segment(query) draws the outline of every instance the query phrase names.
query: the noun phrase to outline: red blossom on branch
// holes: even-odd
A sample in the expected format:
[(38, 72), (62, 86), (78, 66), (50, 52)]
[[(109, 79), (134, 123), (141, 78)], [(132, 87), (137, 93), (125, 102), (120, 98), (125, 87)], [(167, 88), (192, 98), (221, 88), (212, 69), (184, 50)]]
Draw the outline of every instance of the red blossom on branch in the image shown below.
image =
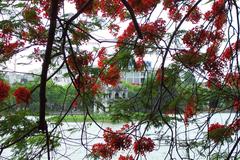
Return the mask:
[(235, 112), (236, 112), (240, 111), (240, 100), (238, 98), (234, 98), (233, 104), (233, 108)]
[[(197, 24), (200, 20), (201, 19), (201, 15), (202, 15), (198, 7), (195, 7), (191, 12), (187, 19), (187, 21), (191, 21), (193, 24)], [(189, 12), (192, 8), (192, 6), (188, 6), (187, 8), (187, 12)]]
[(16, 98), (16, 102), (17, 104), (24, 103), (28, 104), (31, 98), (31, 91), (25, 87), (21, 87), (17, 88), (13, 94), (15, 97)]
[(113, 129), (109, 128), (105, 128), (107, 129), (105, 130), (103, 136), (105, 141), (110, 148), (115, 151), (118, 150), (122, 149), (124, 150), (129, 149), (130, 146), (132, 142), (132, 140), (130, 136), (128, 134), (124, 133), (125, 129), (123, 130), (118, 130), (115, 132), (111, 130)]
[(217, 30), (221, 30), (223, 26), (227, 21), (227, 10), (225, 8), (225, 1), (223, 0), (215, 0), (213, 4), (211, 10), (207, 12), (204, 14), (205, 18), (205, 20), (212, 21), (213, 21), (214, 25), (215, 26)]
[(120, 19), (124, 19), (125, 17), (124, 5), (123, 4), (120, 0), (101, 0), (99, 5), (100, 9), (103, 14), (104, 17), (109, 17), (113, 18), (120, 17)]
[(136, 14), (143, 14), (143, 12), (146, 14), (158, 4), (160, 0), (128, 0), (129, 3), (131, 7), (132, 7)]
[[(99, 2), (98, 0), (93, 0), (95, 1), (90, 1), (88, 5), (87, 5), (83, 11), (84, 13), (89, 14), (96, 14), (98, 10)], [(74, 2), (71, 3), (75, 3), (76, 9), (79, 10), (82, 6), (84, 4), (89, 1), (87, 0), (70, 0)]]
[(111, 158), (113, 154), (113, 150), (112, 152), (111, 148), (109, 148), (107, 144), (99, 143), (95, 144), (92, 146), (92, 153), (94, 156), (104, 158), (104, 159)]
[(5, 82), (2, 80), (0, 80), (0, 102), (4, 101), (9, 95), (10, 88), (9, 84)]
[(141, 137), (140, 139), (135, 141), (133, 145), (133, 147), (135, 154), (138, 154), (145, 155), (146, 152), (152, 152), (154, 149), (155, 144), (154, 143), (152, 139), (151, 138)]
[(224, 140), (225, 139), (230, 137), (233, 133), (231, 127), (226, 126), (218, 123), (213, 123), (215, 124), (211, 124), (208, 129), (208, 137), (216, 143), (217, 143)]
[(233, 123), (229, 125), (229, 129), (230, 128), (232, 129), (236, 132), (240, 130), (240, 118), (237, 119), (232, 122)]
[(26, 22), (29, 23), (36, 25), (40, 23), (40, 18), (41, 20), (40, 15), (39, 17), (41, 11), (37, 8), (35, 7), (26, 7), (26, 8), (23, 12), (23, 16)]
[(107, 71), (101, 73), (100, 76), (101, 81), (106, 84), (113, 86), (115, 86), (119, 83), (120, 79), (120, 71), (117, 65), (113, 64), (106, 70)]
[(226, 84), (230, 87), (234, 87), (239, 88), (240, 86), (240, 77), (239, 73), (235, 72), (231, 73), (227, 73), (225, 77), (225, 80)]
[(174, 55), (173, 56), (174, 60), (175, 60), (183, 64), (184, 66), (192, 68), (199, 66), (202, 61), (203, 60), (201, 55), (200, 54), (196, 49), (192, 48), (188, 50), (182, 50), (178, 52)]
[(99, 58), (98, 63), (98, 67), (102, 69), (103, 68), (104, 68), (106, 62), (105, 61), (107, 60), (106, 53), (106, 48), (105, 47), (101, 48), (98, 52), (98, 56)]
[(75, 87), (79, 89), (81, 93), (91, 93), (93, 95), (97, 95), (95, 94), (99, 93), (101, 87), (100, 86), (97, 82), (95, 77), (92, 76), (88, 74), (85, 73), (80, 76), (77, 76), (77, 77), (74, 82)]
[(118, 160), (134, 160), (132, 156), (133, 155), (127, 156), (123, 156), (121, 154)]
[(135, 61), (135, 65), (136, 63), (135, 67), (136, 71), (142, 71), (144, 68), (144, 62), (143, 57), (137, 57)]
[(196, 114), (196, 107), (197, 109), (196, 99), (195, 97), (191, 97), (185, 107), (184, 112), (184, 124), (187, 125), (188, 123), (188, 119), (192, 117)]

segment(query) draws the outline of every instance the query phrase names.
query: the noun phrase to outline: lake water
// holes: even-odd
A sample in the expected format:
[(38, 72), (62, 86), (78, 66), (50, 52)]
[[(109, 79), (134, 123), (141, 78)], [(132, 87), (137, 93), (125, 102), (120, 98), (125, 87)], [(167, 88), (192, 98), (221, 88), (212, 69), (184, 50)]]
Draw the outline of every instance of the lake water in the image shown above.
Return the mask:
[[(157, 128), (151, 127), (146, 131), (145, 136), (153, 138), (156, 145), (154, 151), (146, 154), (146, 157), (140, 157), (139, 160), (154, 160), (171, 159), (168, 154), (170, 145), (170, 139), (172, 134), (176, 140), (172, 146), (171, 151), (172, 158), (177, 160), (180, 159), (188, 159), (187, 157), (189, 156), (193, 159), (209, 159), (209, 157), (204, 157), (203, 154), (207, 155), (208, 153), (213, 147), (207, 149), (197, 148), (192, 148), (187, 155), (186, 148), (185, 139), (187, 138), (189, 143), (197, 141), (193, 139), (198, 139), (199, 142), (206, 134), (207, 128), (206, 122), (208, 118), (206, 114), (200, 114), (192, 118), (198, 123), (190, 123), (187, 129), (182, 122), (173, 122), (170, 124), (173, 128), (172, 133), (167, 125)], [(95, 124), (90, 122), (86, 123), (85, 128), (86, 132), (82, 132), (83, 127), (83, 123), (76, 123), (73, 122), (69, 123), (64, 123), (57, 129), (61, 132), (60, 136), (64, 139), (61, 142), (61, 146), (57, 148), (54, 152), (51, 152), (52, 159), (67, 160), (84, 160), (91, 159), (85, 156), (90, 153), (84, 148), (82, 144), (83, 144), (89, 149), (91, 149), (91, 146), (96, 143), (103, 142), (102, 134), (104, 133), (100, 127), (105, 128), (110, 127), (114, 130), (120, 129), (123, 124), (99, 123), (99, 126)], [(221, 124), (230, 123), (235, 115), (227, 113), (223, 113), (219, 114), (216, 114), (210, 118), (210, 124), (217, 122)], [(223, 145), (218, 145), (213, 152), (223, 151), (230, 150), (234, 142), (232, 143), (226, 143)], [(146, 124), (142, 124), (133, 134), (140, 135), (145, 131)], [(111, 159), (116, 160), (120, 154), (125, 155), (128, 153), (134, 154), (131, 148), (130, 151), (121, 151)], [(4, 157), (8, 157), (9, 153), (9, 150), (5, 150), (2, 155)], [(45, 155), (40, 159), (46, 159)], [(240, 151), (240, 146), (238, 146), (237, 150)]]

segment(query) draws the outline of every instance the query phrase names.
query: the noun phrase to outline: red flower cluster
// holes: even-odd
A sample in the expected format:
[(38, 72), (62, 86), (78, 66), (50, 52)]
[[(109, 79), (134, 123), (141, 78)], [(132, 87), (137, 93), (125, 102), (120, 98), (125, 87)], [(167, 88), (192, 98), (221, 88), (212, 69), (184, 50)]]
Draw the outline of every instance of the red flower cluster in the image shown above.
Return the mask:
[(104, 47), (100, 49), (98, 53), (98, 59), (99, 57), (98, 63), (98, 67), (102, 69), (103, 67), (104, 69), (105, 64), (106, 66), (105, 61), (107, 60), (106, 53), (106, 48)]
[(10, 88), (9, 84), (8, 84), (5, 82), (1, 80), (0, 81), (0, 102), (5, 100), (8, 96), (9, 94)]
[(217, 30), (221, 30), (223, 26), (227, 21), (227, 10), (225, 8), (225, 1), (223, 0), (218, 0), (214, 1), (214, 2), (210, 11), (206, 12), (204, 16), (205, 16), (205, 20), (212, 21), (214, 22), (214, 26), (215, 26)]
[(240, 86), (240, 74), (236, 72), (232, 73), (227, 73), (225, 77), (225, 81), (228, 86), (233, 87), (239, 88)]
[(221, 32), (215, 32), (207, 31), (207, 30), (196, 27), (191, 30), (187, 31), (185, 35), (184, 35), (182, 39), (184, 44), (188, 47), (191, 48), (200, 48), (205, 45), (210, 43), (211, 42), (215, 43), (220, 42), (223, 40), (223, 36)]
[(120, 28), (119, 25), (114, 24), (110, 24), (108, 27), (108, 28), (110, 32), (113, 36), (117, 36)]
[(120, 19), (124, 19), (125, 16), (124, 7), (123, 3), (119, 0), (101, 0), (99, 5), (100, 9), (103, 14), (104, 17), (109, 17), (113, 18), (120, 17)]
[(185, 105), (184, 114), (184, 124), (187, 125), (188, 123), (188, 119), (192, 117), (196, 114), (196, 106), (197, 108), (196, 99), (195, 97), (191, 97), (188, 102), (186, 106)]
[[(141, 43), (142, 44), (148, 43), (152, 43), (159, 39), (161, 40), (165, 34), (166, 32), (165, 21), (162, 19), (160, 18), (156, 20), (157, 21), (147, 23), (140, 26), (140, 30), (141, 30), (143, 35), (143, 39)], [(135, 28), (133, 23), (131, 22), (130, 22), (127, 28), (123, 33), (123, 34), (118, 37), (117, 47), (123, 46), (121, 44), (126, 42), (135, 35)]]
[(233, 107), (235, 112), (236, 112), (240, 111), (240, 100), (238, 98), (234, 98)]
[(45, 27), (41, 25), (39, 25), (34, 27), (30, 27), (29, 26), (28, 31), (23, 31), (21, 34), (23, 40), (33, 42), (35, 44), (43, 45), (46, 44), (47, 40), (47, 31)]
[(107, 71), (101, 73), (100, 76), (101, 81), (106, 84), (110, 85), (115, 86), (119, 83), (120, 79), (120, 71), (117, 65), (113, 64), (106, 70)]
[(221, 88), (221, 81), (220, 83), (218, 76), (217, 78), (216, 74), (211, 74), (210, 72), (209, 77), (207, 83), (207, 87), (210, 88)]
[(231, 59), (231, 58), (233, 55), (233, 53), (240, 50), (240, 41), (236, 41), (236, 42), (231, 44), (230, 46), (226, 48), (224, 52), (222, 53), (221, 58), (226, 61)]
[[(193, 24), (197, 24), (201, 18), (201, 14), (202, 15), (198, 7), (195, 7), (191, 12), (187, 19), (187, 21), (191, 21)], [(189, 12), (191, 10), (192, 6), (191, 5), (187, 7), (187, 12)]]
[[(179, 6), (178, 1), (172, 0), (164, 0), (163, 3), (164, 8), (163, 9), (165, 10), (169, 9), (168, 12), (168, 14), (169, 18), (175, 22), (179, 21), (180, 19), (181, 21), (182, 15), (181, 10), (183, 10), (183, 8), (179, 8)], [(187, 4), (190, 6), (191, 6), (191, 4)], [(194, 18), (194, 15), (193, 16)]]
[(144, 62), (143, 57), (137, 57), (135, 61), (135, 67), (136, 71), (142, 71), (144, 68)]
[(230, 137), (233, 133), (231, 127), (230, 127), (223, 125), (222, 125), (218, 123), (213, 123), (215, 124), (211, 124), (208, 129), (208, 137), (212, 140), (217, 143), (224, 140), (225, 139)]
[(115, 132), (111, 130), (113, 129), (109, 128), (105, 128), (107, 129), (105, 130), (103, 135), (104, 139), (108, 146), (109, 147), (114, 151), (120, 150), (120, 149), (124, 150), (129, 149), (130, 145), (131, 145), (132, 141), (131, 137), (125, 133), (124, 134), (124, 130), (118, 130)]
[(175, 60), (183, 64), (184, 66), (192, 68), (193, 67), (197, 67), (200, 63), (202, 61), (202, 57), (198, 52), (196, 49), (192, 49), (192, 48), (188, 50), (182, 50), (176, 53), (173, 57)]
[[(50, 11), (51, 1), (47, 0), (40, 0), (38, 1), (33, 2), (35, 3), (39, 3), (40, 5), (40, 10), (43, 14), (44, 19), (45, 18), (49, 18)], [(58, 7), (58, 12), (63, 5), (64, 1), (64, 0), (59, 0)]]
[(96, 145), (95, 143), (92, 147), (92, 154), (97, 157), (101, 157), (105, 159), (110, 158), (111, 158), (113, 153), (111, 149), (109, 148), (107, 144), (97, 143)]
[(158, 39), (164, 38), (162, 37), (164, 36), (166, 32), (165, 21), (162, 19), (160, 18), (156, 20), (156, 21), (141, 25), (140, 28), (142, 32), (143, 36), (143, 44), (147, 42), (149, 43), (154, 42)]
[(135, 154), (138, 154), (145, 155), (146, 152), (152, 152), (154, 149), (155, 144), (154, 143), (152, 139), (151, 138), (141, 137), (139, 140), (135, 141), (133, 145), (134, 145), (133, 147)]
[(22, 42), (14, 42), (12, 43), (4, 43), (2, 47), (2, 49), (4, 56), (9, 57), (13, 55), (15, 50), (17, 50), (19, 47), (24, 45), (24, 43)]
[(135, 29), (134, 25), (131, 21), (128, 26), (124, 31), (123, 34), (118, 37), (118, 39), (116, 47), (120, 47), (121, 46), (125, 44), (123, 43), (126, 43), (129, 38), (131, 38), (134, 33)]
[(92, 93), (90, 94), (95, 95), (99, 92), (100, 88), (100, 85), (96, 82), (96, 78), (95, 78), (88, 74), (85, 73), (80, 76), (77, 76), (77, 77), (74, 82), (75, 87), (79, 89), (81, 91), (79, 92), (86, 93)]
[(136, 45), (135, 49), (134, 47), (134, 52), (136, 56), (144, 57), (145, 53), (145, 48), (144, 44), (140, 43), (139, 45)]
[[(84, 13), (89, 14), (96, 14), (98, 10), (99, 2), (98, 0), (96, 0), (88, 2), (91, 4), (87, 5), (83, 11)], [(80, 10), (83, 4), (84, 4), (89, 1), (85, 0), (70, 0), (74, 2), (77, 10)]]
[(132, 156), (133, 155), (127, 156), (123, 156), (121, 154), (118, 160), (134, 160)]
[(182, 13), (180, 11), (177, 7), (174, 7), (169, 9), (169, 13), (167, 14), (169, 14), (169, 18), (173, 20), (175, 22), (180, 21), (182, 17)]
[(76, 72), (81, 68), (88, 66), (88, 64), (90, 64), (93, 60), (92, 53), (90, 52), (84, 51), (80, 53), (75, 55), (72, 54), (67, 57), (67, 63), (69, 67), (72, 71), (72, 72)]
[(160, 0), (128, 0), (129, 3), (131, 7), (132, 7), (136, 14), (142, 14), (144, 13), (142, 12), (147, 13), (152, 9), (158, 4)]
[(156, 81), (159, 82), (162, 80), (162, 72), (161, 68), (159, 68), (156, 73)]
[(22, 15), (26, 22), (31, 24), (38, 25), (40, 22), (40, 18), (41, 20), (40, 15), (39, 17), (41, 11), (37, 8), (35, 7), (26, 7), (26, 9), (24, 10)]
[(213, 123), (215, 124), (211, 124), (208, 129), (208, 132), (214, 131), (215, 129), (224, 128), (225, 126), (226, 125), (222, 125), (218, 123)]
[(122, 149), (122, 150), (129, 149), (130, 146), (132, 142), (131, 138), (128, 134), (124, 133), (128, 130), (129, 126), (128, 125), (124, 125), (121, 129), (114, 132), (111, 128), (107, 128), (104, 132), (103, 136), (106, 143), (104, 144), (102, 143), (94, 144), (92, 148), (92, 154), (97, 157), (107, 158), (111, 158), (113, 154)]
[(236, 131), (240, 130), (240, 118), (237, 119), (233, 121), (233, 123), (228, 127), (232, 129), (234, 130), (232, 131), (238, 132)]
[(28, 104), (31, 98), (31, 91), (24, 87), (20, 87), (16, 89), (13, 95), (15, 96), (16, 100), (16, 102), (17, 104), (24, 103)]

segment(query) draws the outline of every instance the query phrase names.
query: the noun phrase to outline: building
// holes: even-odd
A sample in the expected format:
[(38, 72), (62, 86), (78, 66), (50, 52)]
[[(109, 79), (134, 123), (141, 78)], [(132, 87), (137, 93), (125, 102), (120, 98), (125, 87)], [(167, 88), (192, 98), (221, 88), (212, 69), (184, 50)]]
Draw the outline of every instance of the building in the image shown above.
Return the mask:
[(29, 74), (17, 72), (7, 72), (3, 73), (3, 75), (4, 79), (8, 81), (10, 84), (19, 83), (25, 83), (31, 81), (33, 81), (37, 76), (33, 74), (29, 73)]

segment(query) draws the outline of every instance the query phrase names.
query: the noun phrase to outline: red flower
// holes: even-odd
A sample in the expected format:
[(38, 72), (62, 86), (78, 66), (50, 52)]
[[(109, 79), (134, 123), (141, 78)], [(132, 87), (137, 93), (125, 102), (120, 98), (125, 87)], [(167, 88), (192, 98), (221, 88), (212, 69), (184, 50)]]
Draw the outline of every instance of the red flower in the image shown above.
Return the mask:
[(209, 11), (205, 13), (205, 20), (212, 21), (213, 21), (214, 25), (218, 31), (219, 30), (222, 29), (223, 25), (227, 22), (227, 12), (225, 8), (225, 1), (223, 0), (218, 0), (214, 1), (214, 2), (212, 6), (212, 9)]
[(114, 18), (118, 16), (119, 17), (121, 18), (119, 19), (123, 19), (125, 13), (123, 9), (124, 9), (124, 7), (123, 3), (119, 0), (101, 0), (99, 5), (101, 11), (104, 17), (109, 17)]
[(92, 54), (91, 52), (83, 51), (84, 52), (74, 55), (72, 54), (67, 57), (67, 63), (69, 67), (72, 71), (78, 71), (78, 69), (79, 69), (86, 66), (93, 60), (92, 58)]
[(226, 61), (226, 60), (230, 60), (233, 55), (234, 52), (236, 52), (236, 50), (240, 50), (240, 46), (239, 48), (240, 44), (240, 41), (236, 41), (236, 42), (229, 45), (229, 47), (227, 47), (223, 53), (222, 52), (221, 59), (222, 59)]
[(135, 63), (136, 64), (135, 67), (136, 71), (142, 71), (144, 68), (144, 62), (143, 57), (140, 57), (140, 56), (136, 58)]
[(142, 14), (144, 13), (142, 12), (147, 13), (159, 3), (159, 0), (128, 0), (129, 3), (137, 15), (138, 13)]
[(162, 70), (163, 69), (159, 68), (156, 73), (156, 81), (159, 82), (162, 80)]
[(118, 160), (134, 160), (132, 156), (133, 155), (127, 156), (123, 156), (121, 154)]
[(193, 97), (191, 97), (184, 110), (184, 121), (185, 125), (188, 123), (188, 119), (192, 117), (192, 116), (196, 114), (196, 99)]
[(233, 123), (229, 125), (229, 128), (233, 129), (236, 133), (239, 129), (240, 131), (240, 118), (238, 119), (236, 119), (236, 120), (232, 122)]
[(135, 154), (138, 154), (145, 155), (145, 152), (152, 152), (154, 148), (155, 145), (152, 139), (150, 138), (143, 137), (138, 140), (134, 142), (134, 150)]
[(10, 88), (9, 84), (5, 83), (4, 81), (0, 80), (0, 102), (4, 100), (8, 97)]
[(186, 50), (182, 50), (178, 52), (174, 55), (173, 56), (174, 59), (179, 62), (183, 64), (184, 66), (192, 68), (196, 67), (201, 63), (202, 59), (202, 57), (196, 49), (190, 48), (192, 49)]
[(31, 97), (31, 91), (24, 87), (18, 87), (20, 88), (16, 89), (13, 95), (15, 96), (16, 100), (16, 102), (17, 104), (22, 103), (26, 103), (28, 104)]
[(125, 129), (126, 128), (124, 128), (120, 130), (115, 131), (117, 132), (112, 131), (112, 129), (111, 128), (107, 128), (104, 132), (103, 136), (105, 141), (110, 148), (115, 151), (118, 150), (122, 149), (124, 150), (129, 148), (132, 142), (132, 140), (130, 136), (128, 134), (124, 133)]
[(115, 86), (119, 83), (120, 79), (120, 71), (118, 67), (116, 66), (118, 65), (110, 65), (110, 66), (106, 72), (104, 74), (104, 72), (100, 74), (100, 78), (103, 83), (108, 84), (114, 86)]
[(98, 53), (99, 60), (98, 61), (98, 67), (100, 68), (104, 68), (105, 64), (106, 59), (107, 61), (106, 52), (106, 48), (104, 47), (100, 49)]
[[(187, 20), (192, 22), (194, 24), (198, 23), (201, 18), (201, 12), (200, 12), (198, 7), (197, 7), (195, 8), (194, 8), (187, 19)], [(188, 13), (189, 11), (192, 7), (193, 6), (188, 6)]]
[[(90, 1), (90, 2), (87, 6), (83, 11), (84, 13), (89, 14), (96, 14), (97, 12), (98, 7), (99, 3), (99, 2), (95, 0), (96, 1)], [(77, 11), (78, 10), (80, 10), (83, 5), (84, 4), (89, 1), (85, 0), (73, 0), (74, 4), (75, 3)]]
[(92, 94), (92, 95), (96, 95), (99, 92), (100, 86), (97, 82), (96, 84), (96, 78), (92, 77), (92, 75), (87, 74), (83, 73), (82, 76), (77, 76), (77, 77), (74, 82), (75, 87), (79, 89), (82, 93), (86, 93), (88, 92)]
[(240, 100), (238, 98), (234, 98), (233, 107), (235, 112), (239, 111), (240, 109)]
[(123, 34), (118, 37), (117, 45), (115, 46), (119, 47), (125, 44), (123, 43), (127, 43), (125, 42), (130, 38), (131, 38), (134, 33), (135, 29), (133, 22), (130, 22), (128, 26), (124, 31)]
[(98, 144), (94, 144), (92, 147), (92, 154), (97, 157), (101, 157), (105, 159), (107, 158), (111, 158), (113, 154), (113, 151), (109, 148), (107, 144), (97, 143)]
[(235, 72), (231, 73), (227, 73), (225, 77), (225, 81), (227, 85), (231, 87), (235, 87), (239, 88), (240, 86), (240, 77), (239, 73)]
[(228, 127), (224, 125), (222, 125), (218, 123), (213, 123), (215, 124), (211, 124), (208, 129), (208, 137), (212, 140), (217, 143), (224, 140), (224, 139), (229, 138), (232, 134), (233, 133), (231, 127)]
[(178, 9), (179, 8), (174, 7), (172, 8), (170, 8), (169, 11), (169, 18), (173, 20), (175, 22), (179, 21), (180, 19), (181, 21), (182, 15)]
[(110, 24), (108, 27), (108, 28), (110, 32), (113, 36), (117, 36), (118, 33), (120, 28), (119, 25), (114, 24)]
[(34, 7), (26, 7), (26, 8), (23, 12), (23, 16), (26, 21), (26, 22), (34, 24), (39, 24), (40, 20), (39, 13), (40, 15), (40, 10), (38, 8)]

